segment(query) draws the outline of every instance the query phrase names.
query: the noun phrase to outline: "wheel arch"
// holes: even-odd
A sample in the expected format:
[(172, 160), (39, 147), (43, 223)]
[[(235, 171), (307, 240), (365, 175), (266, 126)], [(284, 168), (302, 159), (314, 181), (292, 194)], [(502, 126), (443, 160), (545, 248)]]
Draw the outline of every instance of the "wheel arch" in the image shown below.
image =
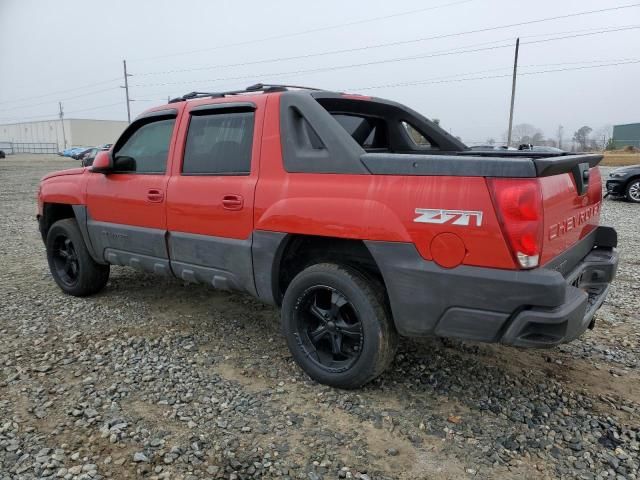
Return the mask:
[(43, 241), (45, 241), (49, 230), (54, 223), (60, 220), (68, 218), (76, 218), (72, 205), (63, 203), (45, 202), (43, 205), (42, 213), (38, 218), (40, 231)]
[(47, 234), (52, 225), (56, 222), (63, 219), (72, 218), (76, 220), (86, 246), (89, 253), (93, 260), (101, 264), (105, 264), (104, 260), (96, 256), (89, 237), (87, 226), (87, 219), (88, 217), (86, 205), (77, 205), (64, 203), (44, 202), (42, 213), (38, 218), (40, 232), (43, 240), (46, 243)]
[[(270, 232), (263, 232), (269, 235), (267, 240), (257, 232), (258, 242), (254, 235), (254, 271), (258, 293), (261, 298), (274, 304), (280, 305), (287, 287), (298, 273), (312, 264), (321, 263), (335, 263), (355, 268), (365, 275), (374, 279), (384, 286), (384, 280), (377, 263), (364, 242), (360, 240), (297, 234), (289, 234)], [(265, 249), (267, 242), (271, 253), (269, 263), (263, 260), (258, 252)], [(268, 274), (264, 271), (268, 268)]]
[(625, 190), (626, 192), (626, 190), (631, 183), (635, 181), (640, 180), (640, 173), (639, 173), (630, 177), (626, 182), (624, 186)]

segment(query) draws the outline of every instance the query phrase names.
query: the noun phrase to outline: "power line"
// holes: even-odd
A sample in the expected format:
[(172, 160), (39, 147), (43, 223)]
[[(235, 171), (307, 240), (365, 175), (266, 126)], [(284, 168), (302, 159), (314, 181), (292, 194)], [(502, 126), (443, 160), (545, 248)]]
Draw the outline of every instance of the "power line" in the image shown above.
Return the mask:
[(132, 61), (142, 61), (158, 59), (216, 50), (264, 42), (265, 41), (275, 40), (310, 34), (339, 28), (367, 23), (420, 13), (427, 11), (448, 7), (471, 2), (472, 0), (461, 0), (453, 2), (402, 12), (394, 14), (358, 20), (337, 24), (296, 32), (287, 33), (239, 42), (220, 45), (213, 47), (173, 53), (157, 56), (132, 59)]
[(112, 88), (103, 89), (89, 92), (81, 94), (68, 97), (61, 98), (58, 100), (49, 100), (41, 102), (30, 104), (22, 104), (8, 108), (3, 108), (3, 111), (20, 110), (26, 108), (43, 105), (54, 103), (57, 103), (57, 101), (64, 101), (93, 95), (109, 91), (115, 91), (118, 87), (110, 87)]
[[(293, 75), (309, 73), (317, 73), (325, 71), (344, 69), (355, 68), (380, 64), (433, 57), (482, 51), (508, 47), (510, 45), (501, 45), (481, 48), (470, 50), (461, 50), (460, 48), (453, 50), (448, 50), (421, 55), (404, 57), (397, 57), (380, 60), (344, 65), (334, 65), (309, 69), (305, 69), (267, 73), (263, 73), (228, 77), (222, 77), (211, 79), (205, 79), (147, 84), (135, 84), (131, 86), (140, 88), (166, 86), (209, 82), (213, 82), (254, 78), (270, 77), (284, 75)], [(486, 42), (493, 44), (494, 42)]]
[[(262, 73), (219, 78), (157, 83), (155, 84), (135, 84), (131, 87), (144, 88), (200, 83), (257, 78), (267, 78), (276, 76), (291, 75), (297, 75), (345, 69), (349, 69), (382, 64), (422, 59), (470, 53), (475, 53), (492, 50), (511, 48), (514, 44), (508, 43), (501, 45), (493, 45), (485, 47), (471, 48), (472, 47), (496, 43), (496, 41), (469, 45), (451, 50), (445, 50), (437, 51), (425, 54), (390, 58), (353, 64), (343, 65), (335, 65), (323, 67), (268, 73)], [(570, 35), (526, 42), (521, 42), (521, 44), (535, 44), (599, 34), (608, 33), (631, 29), (639, 29), (640, 25), (637, 26), (625, 27), (618, 29), (601, 30), (594, 32)]]
[(85, 85), (77, 87), (70, 89), (54, 91), (46, 94), (32, 96), (14, 99), (13, 98), (8, 100), (0, 101), (0, 104), (3, 104), (13, 102), (17, 102), (25, 100), (30, 100), (35, 99), (42, 98), (63, 93), (71, 92), (83, 89), (114, 82), (119, 80), (119, 78), (115, 78), (103, 81)]
[(86, 111), (95, 110), (109, 107), (119, 105), (123, 102), (116, 102), (114, 103), (86, 108), (78, 110), (67, 112), (67, 114), (72, 113), (78, 113)]
[[(636, 3), (601, 9), (579, 12), (557, 16), (485, 28), (421, 38), (353, 48), (302, 55), (234, 64), (203, 67), (194, 69), (172, 70), (160, 72), (149, 72), (138, 75), (145, 75), (194, 71), (201, 69), (207, 69), (249, 65), (321, 56), (359, 51), (370, 49), (409, 44), (430, 40), (445, 38), (508, 28), (585, 15), (636, 7), (640, 5), (640, 3)], [(464, 0), (462, 1), (400, 13), (383, 17), (379, 17), (314, 29), (290, 34), (286, 34), (238, 43), (219, 46), (211, 49), (224, 48), (249, 43), (253, 43), (266, 40), (270, 38), (281, 38), (298, 35), (356, 24), (370, 22), (405, 15), (414, 14), (418, 12), (436, 8), (442, 8), (467, 2), (473, 0)], [(44, 94), (1, 101), (0, 105), (8, 103), (47, 97), (61, 93), (71, 92), (94, 86), (107, 84), (119, 80), (119, 78), (112, 79), (63, 90), (54, 91)], [(66, 97), (64, 100), (100, 93), (107, 90), (101, 90), (71, 97)], [(18, 108), (42, 105), (50, 102), (41, 102), (33, 104), (22, 105)], [(3, 110), (14, 110), (17, 108), (11, 108)]]
[[(464, 77), (470, 75), (475, 75), (492, 71), (501, 70), (512, 67), (502, 67), (486, 70), (455, 74), (442, 77), (434, 77), (429, 79), (407, 82), (352, 88), (346, 89), (350, 91), (359, 91), (386, 88), (394, 88), (398, 87), (431, 84), (455, 83), (469, 81), (511, 77), (511, 73), (496, 75), (492, 75), (468, 78), (453, 78), (456, 77)], [(522, 72), (517, 75), (523, 76), (570, 71), (635, 64), (640, 63), (640, 59), (627, 59), (629, 60), (602, 64), (565, 68), (543, 70), (530, 72)], [(66, 112), (68, 114), (78, 113), (121, 105), (121, 101), (109, 104), (96, 106), (83, 109)], [(56, 114), (42, 115), (2, 120), (17, 120), (28, 121), (32, 119), (47, 118), (51, 118), (56, 116)], [(544, 66), (545, 65), (531, 65), (527, 67)], [(559, 65), (557, 64), (546, 64), (549, 65)]]
[[(355, 48), (330, 51), (278, 59), (263, 60), (238, 64), (226, 65), (227, 66), (238, 66), (305, 58), (358, 51), (375, 48), (408, 44), (431, 40), (508, 28), (585, 15), (636, 7), (640, 5), (640, 3), (636, 3), (601, 9), (579, 12), (534, 20), (447, 34), (402, 41), (367, 46)], [(352, 25), (359, 24), (418, 13), (424, 11), (451, 6), (469, 2), (474, 0), (463, 0), (459, 1), (385, 16), (377, 17), (312, 29), (301, 32), (297, 32), (230, 44), (198, 50), (205, 51), (265, 41), (271, 39), (283, 38), (332, 29)], [(0, 101), (0, 104), (36, 99), (106, 84), (119, 80), (119, 77), (112, 79), (63, 90), (58, 90), (43, 94)], [(197, 69), (186, 69), (184, 70), (172, 70), (161, 72), (149, 72), (139, 76), (146, 75), (168, 73), (178, 73), (182, 71), (193, 71)], [(161, 56), (144, 58), (136, 60), (145, 60), (185, 54), (184, 52)], [(205, 67), (206, 68), (223, 68), (225, 65)], [(37, 106), (48, 102), (25, 105), (26, 106)], [(66, 99), (77, 98), (84, 95), (77, 95)], [(90, 92), (89, 94), (100, 93), (98, 92)]]
[(349, 53), (366, 50), (417, 43), (432, 40), (447, 38), (510, 28), (520, 26), (573, 17), (629, 8), (638, 7), (640, 3), (633, 4), (608, 8), (574, 13), (521, 22), (477, 29), (406, 40), (355, 47), (293, 56), (259, 60), (232, 64), (218, 65), (151, 72), (137, 74), (137, 76), (142, 76), (173, 73), (181, 73), (209, 69), (245, 66), (283, 61), (296, 60), (345, 53)]
[[(468, 81), (490, 79), (511, 77), (510, 73), (506, 74), (456, 79), (451, 76), (445, 77), (437, 77), (429, 79), (407, 82), (353, 88), (347, 89), (350, 91), (359, 91), (383, 88), (393, 88), (407, 86), (412, 86), (429, 84), (450, 83), (454, 83)], [(616, 66), (640, 63), (640, 59), (635, 59), (627, 61), (610, 63), (598, 65), (585, 66), (545, 70), (530, 72), (522, 72), (518, 74), (519, 76), (532, 75), (578, 70), (598, 68), (612, 66)], [(456, 76), (476, 75), (485, 71), (476, 72), (462, 73)]]
[[(435, 77), (428, 79), (409, 82), (396, 83), (345, 89), (351, 91), (357, 91), (384, 88), (393, 88), (405, 86), (412, 86), (428, 84), (453, 83), (468, 81), (510, 77), (510, 74), (505, 74), (466, 78), (455, 78), (486, 73), (495, 71), (504, 70), (512, 67), (500, 67), (478, 71), (454, 74), (450, 75)], [(600, 63), (597, 65), (584, 65), (576, 67), (553, 69), (529, 72), (519, 72), (519, 76), (533, 75), (606, 67), (613, 66), (619, 66), (640, 63), (640, 59), (621, 59), (615, 62), (603, 63), (603, 60), (592, 60), (577, 62), (570, 62), (528, 65), (524, 65), (519, 68), (526, 68), (550, 66), (579, 64), (584, 63)], [(28, 121), (32, 119), (49, 118), (56, 115), (46, 114), (24, 117), (14, 117), (12, 118), (4, 117), (0, 119), (4, 121)], [(104, 105), (102, 105), (66, 112), (68, 114), (78, 113), (120, 105), (121, 101)], [(155, 101), (150, 99), (141, 100), (138, 101)]]
[[(17, 117), (9, 118), (5, 117), (0, 119), (6, 122), (15, 123), (27, 122), (33, 119), (47, 119), (55, 117), (60, 114), (47, 114), (43, 115), (37, 115), (22, 117)], [(68, 116), (70, 114), (80, 113), (82, 112), (101, 109), (119, 105), (123, 102), (117, 102), (115, 103), (107, 104), (75, 110), (64, 112), (64, 115)]]
[[(578, 33), (598, 31), (604, 28), (617, 28), (624, 29), (628, 27), (635, 27), (638, 25), (614, 25), (616, 26), (604, 27), (593, 27), (573, 30), (569, 30), (560, 32), (550, 33), (544, 33), (524, 35), (519, 36), (521, 39), (543, 37), (553, 35), (558, 35)], [(513, 37), (512, 37), (507, 40), (513, 40)]]
[[(297, 60), (305, 58), (309, 58), (315, 56), (321, 56), (326, 54), (330, 54), (333, 52), (322, 52), (317, 54), (309, 54), (296, 56), (273, 58), (240, 63), (215, 65), (211, 65), (186, 69), (169, 70), (165, 71), (148, 72), (136, 75), (139, 76), (161, 75), (177, 73), (184, 73), (207, 70), (255, 65), (260, 64), (280, 62), (292, 60)], [(471, 46), (494, 44), (504, 41), (508, 41), (510, 39), (505, 39), (503, 40), (499, 40), (479, 43), (470, 45)], [(452, 50), (444, 50), (445, 52), (456, 51), (464, 47), (459, 47)], [(155, 84), (157, 85), (169, 85), (170, 83)], [(413, 56), (405, 58), (414, 58)], [(211, 80), (203, 80), (207, 82)]]

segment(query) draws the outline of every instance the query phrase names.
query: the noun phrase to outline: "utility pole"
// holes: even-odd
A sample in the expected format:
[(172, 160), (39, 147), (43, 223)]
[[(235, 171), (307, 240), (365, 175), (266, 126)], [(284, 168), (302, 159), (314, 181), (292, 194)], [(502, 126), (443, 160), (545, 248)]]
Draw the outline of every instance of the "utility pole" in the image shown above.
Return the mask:
[(519, 49), (519, 38), (517, 38), (516, 42), (513, 72), (512, 87), (509, 122), (507, 144), (507, 146), (511, 146), (513, 120), (514, 106), (516, 86), (517, 69)]
[(557, 132), (558, 142), (558, 148), (561, 149), (562, 149), (562, 144), (564, 127), (561, 125), (559, 125), (558, 128)]
[(130, 103), (131, 101), (129, 96), (128, 77), (133, 75), (127, 73), (127, 69), (126, 60), (123, 60), (124, 74), (124, 86), (120, 87), (125, 89), (127, 109), (127, 113), (128, 123), (131, 123), (130, 107)]
[(63, 150), (67, 148), (67, 144), (66, 137), (64, 122), (64, 114), (63, 109), (62, 102), (59, 102), (59, 117), (61, 122), (63, 137), (64, 146)]

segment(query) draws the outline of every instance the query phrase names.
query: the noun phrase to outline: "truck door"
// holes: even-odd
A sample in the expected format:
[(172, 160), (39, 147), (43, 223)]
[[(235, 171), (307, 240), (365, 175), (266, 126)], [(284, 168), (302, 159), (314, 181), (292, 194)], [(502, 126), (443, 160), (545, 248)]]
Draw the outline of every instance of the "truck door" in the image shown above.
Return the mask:
[(112, 149), (113, 172), (90, 175), (87, 186), (88, 229), (91, 242), (97, 253), (110, 263), (131, 266), (163, 274), (170, 274), (165, 238), (166, 232), (166, 189), (168, 181), (168, 165), (177, 113), (175, 109), (158, 112), (153, 112), (137, 120), (128, 127)]
[(246, 291), (255, 294), (251, 253), (253, 222), (254, 193), (258, 175), (258, 163), (263, 109), (258, 109), (252, 101), (199, 105), (187, 104), (180, 126), (181, 136), (178, 140), (179, 161), (174, 164), (167, 191), (167, 212), (168, 244), (171, 267), (176, 276), (184, 280), (208, 283), (218, 288)]

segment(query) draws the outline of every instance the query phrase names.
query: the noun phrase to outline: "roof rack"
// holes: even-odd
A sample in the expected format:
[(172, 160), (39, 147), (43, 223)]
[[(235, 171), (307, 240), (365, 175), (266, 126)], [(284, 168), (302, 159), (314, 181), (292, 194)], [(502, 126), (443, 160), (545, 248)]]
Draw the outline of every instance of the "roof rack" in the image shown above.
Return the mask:
[(174, 103), (197, 98), (222, 98), (228, 95), (235, 95), (252, 92), (257, 92), (261, 91), (265, 93), (269, 93), (281, 91), (286, 91), (290, 89), (302, 89), (318, 91), (322, 89), (295, 85), (271, 84), (258, 83), (245, 88), (245, 89), (220, 92), (198, 92), (196, 91), (185, 94), (183, 96), (174, 98), (169, 101), (169, 103)]

